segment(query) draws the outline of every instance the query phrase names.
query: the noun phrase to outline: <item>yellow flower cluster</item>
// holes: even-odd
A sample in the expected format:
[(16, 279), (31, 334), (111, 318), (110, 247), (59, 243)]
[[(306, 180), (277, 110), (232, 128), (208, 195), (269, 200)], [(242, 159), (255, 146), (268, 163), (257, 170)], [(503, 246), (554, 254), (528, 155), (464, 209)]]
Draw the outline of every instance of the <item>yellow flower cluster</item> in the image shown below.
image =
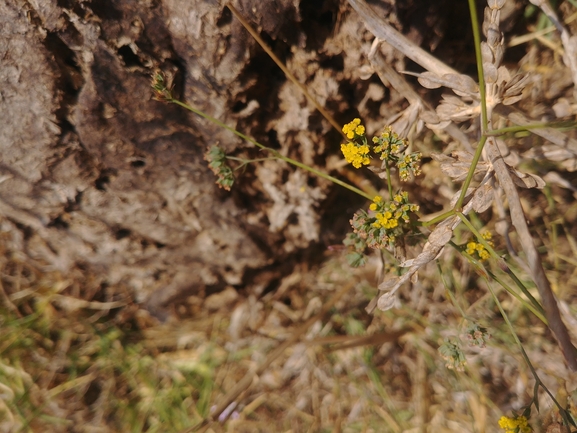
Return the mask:
[(370, 159), (368, 155), (370, 150), (368, 145), (365, 144), (360, 146), (350, 142), (351, 143), (341, 144), (341, 151), (347, 162), (351, 163), (355, 168), (359, 168), (363, 165), (367, 165), (370, 164)]
[(347, 138), (352, 140), (356, 135), (361, 136), (365, 134), (365, 127), (359, 123), (362, 121), (358, 118), (354, 118), (350, 123), (344, 125), (342, 129), (343, 133), (347, 136)]
[[(476, 242), (472, 241), (467, 244), (466, 253), (472, 256), (476, 253), (481, 261), (487, 260), (490, 256), (490, 254), (481, 243)], [(490, 232), (486, 232), (482, 234), (483, 239), (487, 241), (487, 242), (491, 247), (495, 246), (491, 240), (492, 236)]]
[(369, 158), (370, 147), (367, 142), (365, 135), (365, 127), (360, 124), (360, 118), (356, 118), (352, 121), (344, 125), (342, 129), (343, 132), (351, 142), (341, 144), (341, 150), (347, 162), (351, 163), (355, 168), (359, 168), (363, 165), (370, 165), (370, 156)]
[(421, 173), (419, 162), (423, 155), (419, 152), (406, 155), (401, 159), (396, 164), (399, 170), (399, 176), (401, 181), (405, 181), (409, 180), (411, 170), (416, 177)]
[(364, 240), (367, 246), (374, 249), (393, 248), (397, 236), (401, 235), (411, 229), (407, 226), (411, 221), (411, 213), (419, 211), (419, 206), (409, 202), (408, 192), (404, 191), (400, 191), (393, 196), (391, 201), (386, 202), (381, 196), (375, 196), (372, 203), (369, 206), (370, 213), (361, 210), (355, 214), (351, 222), (354, 232), (360, 239)]
[(527, 418), (525, 416), (521, 416), (514, 418), (509, 418), (505, 416), (502, 416), (499, 421), (499, 426), (506, 431), (504, 433), (528, 433), (532, 431), (532, 428), (528, 424)]
[(372, 223), (373, 227), (378, 228), (392, 229), (399, 225), (399, 220), (402, 219), (406, 224), (409, 220), (409, 212), (417, 212), (420, 206), (408, 203), (408, 192), (402, 192), (394, 195), (393, 201), (385, 205), (381, 196), (376, 196), (369, 207), (370, 210), (376, 212), (375, 216), (376, 220)]
[(376, 228), (381, 228), (390, 229), (394, 228), (398, 226), (398, 220), (394, 218), (392, 212), (387, 211), (383, 213), (378, 213), (375, 215), (376, 221), (372, 224)]
[(391, 126), (386, 126), (383, 131), (379, 137), (375, 136), (372, 140), (375, 145), (374, 150), (376, 153), (381, 155), (380, 158), (381, 160), (388, 159), (391, 154), (395, 154), (399, 153), (407, 147), (406, 141), (402, 139), (393, 131)]

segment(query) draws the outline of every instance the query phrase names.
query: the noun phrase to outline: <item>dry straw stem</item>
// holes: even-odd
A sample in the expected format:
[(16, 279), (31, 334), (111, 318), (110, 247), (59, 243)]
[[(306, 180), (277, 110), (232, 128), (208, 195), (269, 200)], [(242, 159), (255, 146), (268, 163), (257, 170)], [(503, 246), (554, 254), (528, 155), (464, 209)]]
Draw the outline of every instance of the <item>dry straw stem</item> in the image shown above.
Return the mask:
[(234, 6), (229, 1), (226, 5), (245, 28), (269, 56), (285, 74), (303, 93), (306, 97), (334, 128), (342, 134), (346, 140), (346, 135), (341, 131), (341, 127), (331, 115), (309, 92), (305, 85), (299, 82), (289, 69), (287, 68), (267, 45), (260, 36), (244, 18)]
[(349, 0), (349, 3), (362, 18), (370, 31), (378, 38), (384, 40), (407, 57), (426, 69), (439, 75), (450, 74), (459, 74), (455, 70), (441, 62), (429, 53), (417, 46), (404, 36), (398, 32), (368, 6), (364, 0)]

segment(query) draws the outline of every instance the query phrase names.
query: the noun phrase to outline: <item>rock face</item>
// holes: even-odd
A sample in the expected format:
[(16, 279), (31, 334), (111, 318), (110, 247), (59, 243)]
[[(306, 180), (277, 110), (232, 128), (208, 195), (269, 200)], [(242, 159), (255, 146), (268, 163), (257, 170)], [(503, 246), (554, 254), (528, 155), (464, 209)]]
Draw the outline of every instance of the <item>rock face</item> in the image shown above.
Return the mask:
[[(66, 274), (75, 269), (90, 270), (95, 285), (124, 285), (132, 289), (136, 301), (161, 306), (180, 296), (244, 283), (248, 270), (262, 268), (319, 239), (320, 204), (330, 190), (328, 183), (275, 161), (264, 161), (240, 173), (242, 178), (231, 194), (218, 189), (202, 155), (214, 143), (238, 157), (259, 158), (267, 156), (228, 132), (180, 108), (151, 99), (150, 75), (159, 68), (174, 77), (174, 92), (194, 106), (296, 159), (323, 169), (327, 155), (338, 153), (339, 137), (257, 45), (225, 6), (209, 0), (115, 1), (50, 1), (0, 4), (0, 83), (0, 135), (1, 157), (0, 209), (4, 238), (11, 247), (46, 267)], [(386, 100), (384, 87), (374, 80), (362, 81), (363, 53), (371, 43), (357, 17), (335, 1), (318, 2), (314, 7), (288, 0), (266, 3), (245, 0), (237, 6), (297, 76), (343, 123), (359, 113), (350, 109), (349, 100), (377, 111)]]

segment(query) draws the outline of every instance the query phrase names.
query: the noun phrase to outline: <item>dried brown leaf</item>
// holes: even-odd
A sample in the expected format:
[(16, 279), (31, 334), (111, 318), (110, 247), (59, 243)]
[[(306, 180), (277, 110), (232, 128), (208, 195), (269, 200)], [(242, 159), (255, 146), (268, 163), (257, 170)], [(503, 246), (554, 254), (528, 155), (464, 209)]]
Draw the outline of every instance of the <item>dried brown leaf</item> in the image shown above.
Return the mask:
[(448, 243), (451, 239), (453, 235), (453, 231), (449, 225), (442, 223), (441, 222), (429, 236), (428, 241), (434, 249), (439, 249)]
[(508, 69), (504, 66), (500, 66), (497, 70), (497, 81), (500, 83), (506, 83), (510, 82), (511, 78), (511, 75)]
[(434, 89), (444, 86), (451, 89), (461, 96), (474, 96), (478, 94), (478, 84), (470, 77), (463, 74), (445, 74), (440, 77), (432, 72), (426, 72), (417, 75), (419, 83), (425, 88)]
[(441, 79), (435, 74), (431, 72), (427, 72), (423, 73), (418, 76), (418, 80), (421, 85), (422, 86), (429, 89), (434, 89), (439, 88), (443, 85), (441, 83)]
[(493, 63), (483, 63), (483, 70), (486, 82), (489, 83), (496, 83), (498, 78), (498, 73), (497, 69)]
[(431, 124), (438, 124), (440, 120), (438, 116), (434, 111), (430, 110), (424, 110), (421, 114), (421, 119), (425, 122)]
[(389, 275), (379, 284), (378, 289), (382, 291), (391, 291), (398, 283), (400, 279), (400, 277), (392, 275)]
[(534, 188), (541, 189), (545, 186), (546, 182), (540, 177), (536, 175), (528, 173), (524, 173), (514, 169), (508, 166), (509, 171), (512, 179), (515, 184), (520, 187), (525, 188)]
[(521, 100), (522, 99), (522, 95), (515, 95), (517, 96), (504, 97), (502, 101), (501, 101), (503, 105), (512, 105)]
[(438, 253), (428, 241), (424, 247), (422, 252), (414, 259), (412, 259), (411, 266), (421, 267), (426, 264), (434, 260)]
[(377, 308), (382, 311), (386, 311), (393, 308), (400, 303), (400, 302), (396, 293), (388, 292), (380, 296), (377, 302)]
[(466, 104), (461, 98), (451, 95), (444, 94), (440, 103), (436, 110), (437, 113), (441, 120), (452, 120), (457, 122), (466, 120), (478, 116), (480, 111), (478, 100), (470, 104)]
[(502, 9), (505, 3), (505, 0), (488, 0), (488, 7), (491, 9)]
[(554, 144), (548, 144), (538, 147), (534, 147), (528, 151), (523, 154), (523, 157), (531, 159), (546, 159), (554, 162), (558, 162), (575, 161), (577, 158), (577, 151)]
[[(465, 151), (457, 151), (452, 154), (453, 158), (442, 154), (431, 154), (432, 158), (440, 163), (440, 167), (443, 172), (454, 180), (457, 181), (461, 181), (465, 179), (468, 173), (472, 161), (473, 155)], [(485, 173), (489, 169), (489, 165), (484, 162), (479, 162), (476, 167), (475, 174)]]
[(476, 189), (472, 200), (473, 208), (476, 212), (481, 213), (487, 210), (491, 205), (494, 197), (492, 185), (485, 183)]
[(493, 53), (489, 46), (485, 42), (481, 42), (481, 52), (483, 64), (483, 67), (485, 67), (485, 64), (492, 65), (494, 60)]
[[(450, 206), (453, 207), (454, 207), (460, 196), (462, 190), (460, 188), (460, 190), (456, 192), (453, 196), (450, 201)], [(466, 193), (465, 198), (467, 198), (471, 196), (471, 194), (473, 194), (475, 190), (475, 189), (471, 187), (469, 188), (468, 188)]]
[(450, 83), (449, 87), (457, 93), (462, 93), (462, 96), (471, 95), (476, 95), (479, 91), (477, 83), (470, 77), (466, 75), (460, 74), (445, 74), (443, 77), (446, 81)]

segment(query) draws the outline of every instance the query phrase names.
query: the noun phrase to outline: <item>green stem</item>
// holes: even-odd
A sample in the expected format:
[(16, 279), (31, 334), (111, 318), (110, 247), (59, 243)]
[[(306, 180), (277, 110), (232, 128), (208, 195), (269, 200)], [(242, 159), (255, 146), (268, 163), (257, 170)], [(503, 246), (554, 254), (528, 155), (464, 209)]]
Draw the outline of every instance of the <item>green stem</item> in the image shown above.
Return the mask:
[(494, 280), (504, 288), (509, 293), (517, 299), (522, 304), (529, 310), (540, 320), (546, 325), (548, 326), (548, 322), (544, 314), (542, 307), (538, 305), (539, 309), (531, 303), (527, 303), (521, 296), (490, 270), (486, 270), (487, 274)]
[(461, 193), (455, 205), (455, 210), (460, 210), (462, 206), (468, 188), (474, 175), (475, 169), (482, 153), (483, 147), (486, 141), (486, 134), (488, 126), (488, 120), (486, 98), (486, 90), (485, 86), (481, 47), (481, 41), (477, 15), (476, 10), (475, 0), (468, 0), (474, 39), (476, 60), (478, 72), (479, 87), (481, 110), (481, 130), (483, 135), (477, 148), (466, 179), (462, 187)]
[(545, 317), (544, 309), (541, 305), (532, 295), (523, 284), (510, 269), (509, 267), (481, 235), (469, 220), (461, 213), (456, 213), (464, 224), (465, 224), (483, 246), (498, 263), (502, 263), (501, 267), (515, 282), (520, 289), (530, 301), (532, 305), (528, 304), (514, 291), (506, 285), (500, 283), (506, 290), (518, 299), (538, 317), (545, 323), (548, 323)]
[(470, 184), (475, 173), (475, 169), (477, 164), (481, 157), (484, 145), (488, 137), (482, 136), (480, 141), (477, 147), (468, 173), (465, 181), (462, 186), (461, 193), (455, 205), (455, 210), (459, 211), (462, 208), (463, 202)]
[(488, 120), (487, 115), (486, 94), (483, 65), (481, 47), (481, 41), (475, 0), (468, 0), (473, 34), (474, 38), (475, 52), (479, 83), (479, 87), (481, 107), (481, 124), (483, 135), (487, 130)]
[(303, 169), (356, 193), (361, 196), (366, 198), (371, 201), (373, 198), (370, 194), (343, 181), (328, 174), (281, 154), (277, 151), (266, 146), (246, 135), (225, 124), (217, 119), (187, 104), (173, 98), (168, 100), (168, 102), (174, 103), (194, 113), (227, 130), (258, 147), (263, 150), (270, 152), (275, 158), (282, 160), (290, 164)]
[(452, 209), (448, 211), (443, 213), (432, 219), (427, 221), (421, 221), (421, 226), (426, 227), (437, 223), (438, 222), (445, 220), (445, 219), (455, 215), (456, 211)]
[(389, 200), (393, 201), (393, 195), (391, 179), (390, 171), (391, 170), (387, 162), (386, 167), (387, 180), (389, 195)]
[(538, 375), (527, 354), (512, 325), (499, 300), (492, 288), (489, 279), (486, 277), (486, 282), (490, 292), (499, 309), (501, 314), (505, 321), (518, 347), (520, 348), (522, 356), (530, 369), (537, 385), (541, 386), (550, 397), (560, 411), (565, 423), (569, 426), (569, 419), (565, 410), (558, 402), (550, 391), (543, 383)]
[(246, 159), (227, 155), (226, 158), (227, 159), (235, 161), (240, 162), (244, 164), (259, 162), (265, 161), (273, 159), (275, 158), (271, 157), (261, 158), (250, 159)]

